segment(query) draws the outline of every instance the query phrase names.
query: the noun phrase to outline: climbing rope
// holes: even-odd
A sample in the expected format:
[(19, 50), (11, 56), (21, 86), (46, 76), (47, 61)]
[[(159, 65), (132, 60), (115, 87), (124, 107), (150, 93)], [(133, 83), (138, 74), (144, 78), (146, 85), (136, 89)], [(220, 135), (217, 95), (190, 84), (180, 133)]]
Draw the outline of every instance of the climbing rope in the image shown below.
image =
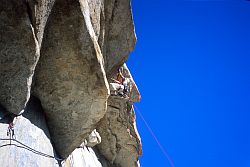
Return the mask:
[(18, 145), (13, 143), (1, 145), (0, 148), (7, 146), (14, 146), (25, 149), (34, 153), (38, 155), (44, 156), (45, 157), (54, 159), (58, 161), (63, 161), (63, 159), (58, 158), (54, 156), (49, 155), (45, 153), (43, 153), (32, 148), (28, 146), (17, 140), (12, 138), (10, 139), (0, 138), (0, 141), (13, 141), (19, 144), (21, 145)]
[(171, 167), (175, 167), (173, 162), (169, 155), (167, 153), (165, 149), (162, 145), (158, 138), (156, 136), (152, 129), (151, 129), (149, 125), (140, 111), (135, 105), (133, 105), (140, 117), (150, 133), (154, 139), (157, 143), (163, 154), (165, 156), (169, 163)]

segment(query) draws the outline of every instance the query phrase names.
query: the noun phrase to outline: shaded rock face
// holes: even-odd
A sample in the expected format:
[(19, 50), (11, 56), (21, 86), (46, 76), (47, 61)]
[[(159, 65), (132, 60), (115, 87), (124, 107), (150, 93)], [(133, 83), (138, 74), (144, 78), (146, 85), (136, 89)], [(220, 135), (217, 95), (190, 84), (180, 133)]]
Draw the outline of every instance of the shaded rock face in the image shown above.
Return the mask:
[[(124, 63), (129, 54), (133, 50), (136, 40), (131, 11), (130, 0), (33, 0), (7, 1), (1, 0), (0, 11), (0, 101), (1, 107), (0, 118), (12, 113), (12, 117), (23, 113), (23, 116), (18, 117), (16, 125), (21, 133), (25, 133), (25, 127), (39, 139), (35, 141), (32, 137), (27, 135), (23, 139), (31, 137), (30, 144), (40, 147), (40, 136), (45, 142), (45, 151), (53, 155), (53, 148), (50, 142), (50, 135), (54, 148), (64, 160), (79, 146), (87, 139), (89, 147), (98, 147), (97, 156), (102, 158), (101, 165), (106, 166), (119, 166), (123, 167), (130, 166), (136, 166), (141, 147), (138, 135), (134, 126), (134, 116), (132, 110), (132, 102), (139, 101), (140, 97), (138, 90), (128, 69)], [(123, 65), (123, 75), (130, 80), (131, 91), (128, 99), (110, 96), (109, 82), (116, 72)], [(40, 109), (35, 108), (29, 109), (25, 107), (32, 93), (39, 100), (39, 104), (34, 102)], [(88, 139), (89, 134), (97, 127), (100, 134), (97, 140)], [(43, 117), (36, 118), (31, 111), (35, 114), (37, 110), (42, 110), (46, 116), (46, 123)], [(1, 161), (8, 163), (4, 153)], [(15, 150), (18, 154), (10, 155), (14, 158), (19, 157), (19, 152)], [(37, 167), (44, 160), (38, 158)], [(7, 124), (0, 124), (0, 128), (6, 128)], [(54, 166), (54, 159), (50, 164), (45, 166)], [(117, 139), (109, 141), (115, 135)], [(25, 117), (26, 112), (32, 115)], [(22, 158), (17, 158), (20, 163)], [(9, 151), (5, 148), (4, 152)], [(86, 157), (88, 155), (85, 149)]]
[(35, 35), (39, 45), (39, 49), (41, 48), (45, 27), (55, 1), (56, 0), (38, 0), (40, 1), (34, 0), (26, 0), (26, 3), (28, 12), (31, 22), (32, 26), (34, 27)]
[(122, 65), (127, 58), (129, 54), (134, 48), (136, 42), (136, 38), (134, 30), (134, 26), (130, 4), (130, 0), (104, 0), (105, 16), (105, 24), (106, 32), (105, 39), (104, 54), (107, 61), (106, 65), (107, 71), (107, 72), (109, 76), (113, 74), (113, 72), (116, 72), (116, 69)]
[(130, 167), (138, 167), (138, 159), (142, 152), (141, 149), (141, 145), (135, 125), (135, 116), (134, 111), (132, 106), (129, 102), (125, 102), (124, 100), (119, 97), (110, 97), (108, 103), (108, 108), (107, 112), (105, 116), (101, 121), (97, 129), (100, 134), (102, 141), (97, 147), (102, 155), (110, 162), (118, 166), (125, 167), (129, 166)]
[(37, 62), (39, 57), (38, 44), (34, 36), (34, 32), (28, 12), (27, 4), (23, 1), (7, 0), (9, 1), (1, 0), (0, 11), (0, 103), (10, 112), (16, 114), (20, 114), (24, 108), (29, 99), (33, 73)]

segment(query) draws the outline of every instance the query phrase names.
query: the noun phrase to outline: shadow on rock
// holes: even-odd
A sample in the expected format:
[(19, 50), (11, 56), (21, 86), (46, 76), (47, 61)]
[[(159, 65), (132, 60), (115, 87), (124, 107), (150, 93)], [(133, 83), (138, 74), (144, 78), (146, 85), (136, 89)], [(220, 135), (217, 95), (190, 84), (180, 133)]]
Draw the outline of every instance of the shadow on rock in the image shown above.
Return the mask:
[(39, 99), (32, 95), (26, 107), (22, 116), (29, 120), (29, 121), (37, 127), (44, 131), (45, 134), (49, 139), (50, 137), (48, 129), (46, 122), (44, 113)]
[[(28, 103), (22, 116), (27, 119), (33, 124), (37, 127), (41, 129), (47, 137), (47, 138), (51, 140), (51, 144), (53, 145), (53, 140), (52, 142), (51, 138), (47, 125), (46, 120), (46, 116), (44, 112), (40, 101), (37, 97), (33, 96), (32, 95)], [(55, 157), (59, 157), (61, 158), (58, 153), (54, 149), (54, 155)], [(59, 164), (60, 166), (60, 163)]]
[(12, 122), (15, 116), (14, 114), (10, 113), (0, 104), (0, 123), (4, 124), (8, 124)]

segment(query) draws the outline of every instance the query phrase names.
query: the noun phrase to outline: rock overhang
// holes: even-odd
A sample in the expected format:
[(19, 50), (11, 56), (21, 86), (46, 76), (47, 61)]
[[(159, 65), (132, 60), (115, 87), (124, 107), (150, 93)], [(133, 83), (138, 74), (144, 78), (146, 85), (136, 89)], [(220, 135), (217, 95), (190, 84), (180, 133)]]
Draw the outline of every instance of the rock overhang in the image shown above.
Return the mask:
[[(46, 115), (51, 137), (56, 149), (61, 156), (65, 158), (97, 127), (101, 118), (103, 118), (107, 111), (107, 105), (110, 93), (108, 81), (110, 77), (125, 61), (135, 45), (136, 39), (132, 17), (130, 0), (48, 0), (37, 1), (33, 0), (15, 2), (11, 0), (7, 2), (4, 2), (0, 11), (1, 26), (0, 31), (1, 35), (0, 46), (0, 71), (1, 75), (0, 88), (0, 102), (8, 111), (18, 115), (21, 114), (32, 92), (41, 102), (44, 111)], [(134, 95), (137, 99), (138, 90), (133, 80), (134, 88)], [(17, 10), (10, 15), (12, 8)], [(10, 39), (8, 38), (14, 35), (16, 38)]]

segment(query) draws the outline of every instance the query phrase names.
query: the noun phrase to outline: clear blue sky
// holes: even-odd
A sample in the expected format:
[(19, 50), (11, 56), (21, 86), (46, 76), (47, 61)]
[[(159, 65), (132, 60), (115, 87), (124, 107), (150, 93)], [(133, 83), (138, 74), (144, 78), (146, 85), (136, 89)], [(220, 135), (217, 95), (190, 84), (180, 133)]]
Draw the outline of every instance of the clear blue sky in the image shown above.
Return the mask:
[[(200, 2), (194, 1), (183, 1), (171, 2), (167, 0), (132, 0), (133, 12), (138, 40), (136, 48), (129, 58), (128, 64), (140, 90), (142, 97), (141, 103), (136, 104), (165, 148), (177, 167), (250, 167), (250, 1), (204, 1)], [(142, 138), (144, 155), (140, 159), (142, 167), (170, 167), (168, 162), (146, 128), (139, 116), (137, 116), (138, 128)]]

